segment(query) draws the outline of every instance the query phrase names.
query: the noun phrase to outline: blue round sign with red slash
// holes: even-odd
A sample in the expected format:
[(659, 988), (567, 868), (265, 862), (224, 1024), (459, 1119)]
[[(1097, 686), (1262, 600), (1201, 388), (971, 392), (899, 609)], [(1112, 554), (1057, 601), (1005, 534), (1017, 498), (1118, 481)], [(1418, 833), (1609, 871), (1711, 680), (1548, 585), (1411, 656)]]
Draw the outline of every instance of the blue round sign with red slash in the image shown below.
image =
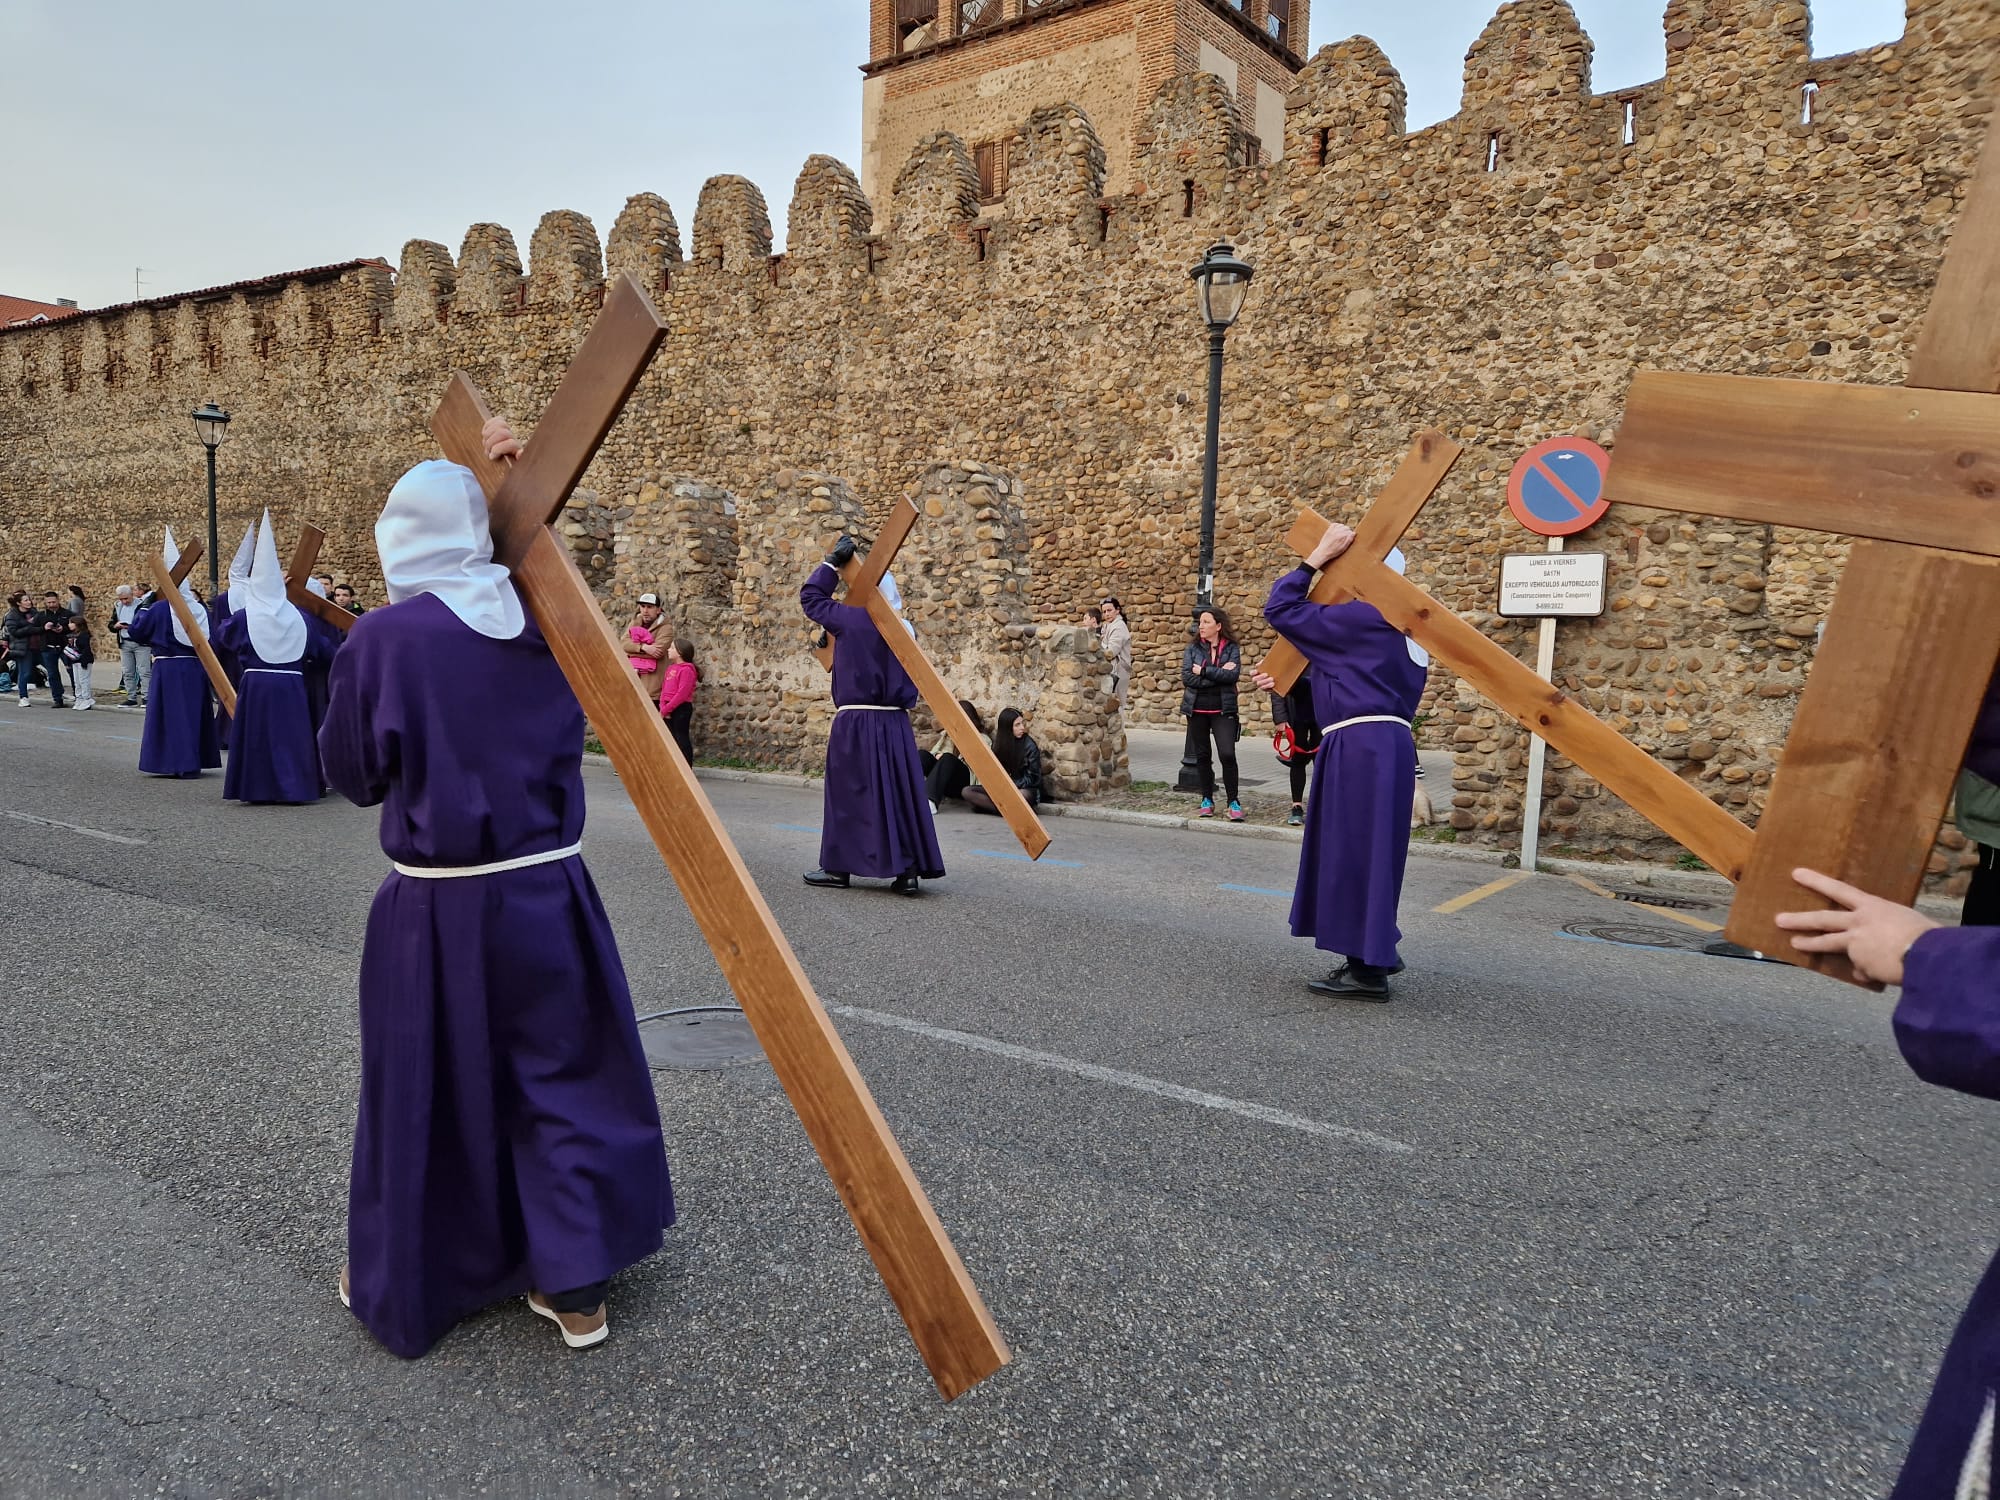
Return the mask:
[(1532, 532), (1545, 537), (1564, 537), (1580, 532), (1597, 522), (1607, 513), (1610, 503), (1604, 492), (1610, 457), (1598, 444), (1580, 437), (1559, 437), (1533, 446), (1514, 466), (1508, 482), (1508, 506), (1517, 520)]

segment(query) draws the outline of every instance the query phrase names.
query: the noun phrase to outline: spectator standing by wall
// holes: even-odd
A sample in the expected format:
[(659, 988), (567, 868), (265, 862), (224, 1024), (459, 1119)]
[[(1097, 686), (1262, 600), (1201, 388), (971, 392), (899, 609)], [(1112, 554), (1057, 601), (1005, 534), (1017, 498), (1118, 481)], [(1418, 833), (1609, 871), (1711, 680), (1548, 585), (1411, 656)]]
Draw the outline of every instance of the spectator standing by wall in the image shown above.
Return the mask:
[(1239, 822), (1245, 818), (1239, 799), (1238, 768), (1235, 750), (1238, 734), (1238, 683), (1241, 669), (1240, 648), (1232, 638), (1228, 616), (1220, 607), (1203, 608), (1197, 619), (1197, 637), (1184, 651), (1181, 676), (1184, 690), (1181, 711), (1187, 722), (1187, 751), (1199, 766), (1202, 795), (1199, 817), (1213, 817), (1216, 788), (1215, 759), (1220, 758), (1229, 820)]
[(1120, 601), (1114, 597), (1105, 597), (1100, 608), (1103, 623), (1100, 633), (1100, 645), (1112, 663), (1114, 708), (1122, 709), (1129, 700), (1129, 687), (1132, 669), (1132, 644), (1130, 627), (1124, 616)]
[(75, 684), (74, 708), (79, 711), (91, 710), (96, 706), (91, 678), (94, 656), (92, 637), (87, 616), (80, 612), (73, 612), (69, 619), (65, 658), (74, 657), (70, 664), (74, 670), (73, 680)]
[(334, 604), (357, 618), (367, 611), (358, 603), (353, 586), (346, 584), (336, 584), (332, 590), (331, 599)]
[(1305, 794), (1322, 734), (1322, 728), (1315, 706), (1309, 671), (1301, 671), (1290, 693), (1271, 693), (1272, 718), (1277, 731), (1274, 740), (1280, 762), (1287, 766), (1290, 778), (1291, 808), (1287, 821), (1288, 826), (1303, 827)]
[(687, 764), (693, 765), (691, 734), (692, 703), (699, 680), (699, 672), (693, 661), (694, 649), (692, 642), (684, 638), (677, 638), (664, 645), (665, 663), (660, 699), (660, 711)]
[(143, 706), (151, 670), (152, 654), (149, 647), (129, 638), (130, 625), (142, 606), (132, 585), (122, 584), (117, 587), (114, 608), (108, 623), (111, 633), (119, 648), (121, 672), (120, 686), (124, 692), (127, 706)]
[(40, 667), (45, 673), (55, 707), (64, 706), (61, 670), (47, 644), (50, 627), (48, 616), (35, 608), (30, 593), (23, 591), (13, 597), (4, 624), (15, 663), (19, 705), (27, 705), (35, 670)]

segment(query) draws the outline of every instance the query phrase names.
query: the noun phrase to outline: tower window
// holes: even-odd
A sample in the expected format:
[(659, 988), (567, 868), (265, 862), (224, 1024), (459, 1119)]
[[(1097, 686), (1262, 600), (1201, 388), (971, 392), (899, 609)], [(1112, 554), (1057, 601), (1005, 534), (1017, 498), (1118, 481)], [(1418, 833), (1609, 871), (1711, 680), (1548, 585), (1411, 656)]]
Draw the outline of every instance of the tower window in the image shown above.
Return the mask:
[(1821, 91), (1821, 85), (1815, 81), (1807, 81), (1802, 88), (1802, 103), (1801, 124), (1807, 126), (1814, 125), (1818, 106), (1818, 96)]
[(1183, 184), (1183, 195), (1182, 218), (1192, 218), (1194, 211), (1196, 185), (1193, 179), (1186, 179)]
[(898, 50), (902, 52), (914, 51), (931, 44), (936, 38), (936, 25), (938, 0), (897, 0), (897, 26)]
[(1636, 141), (1636, 101), (1627, 99), (1623, 106), (1623, 120), (1622, 145), (1633, 146)]
[(1500, 132), (1496, 131), (1490, 133), (1485, 168), (1488, 173), (1496, 172), (1500, 161)]
[(1003, 9), (1002, 0), (959, 0), (959, 16), (958, 31), (962, 35), (996, 23), (1002, 19)]

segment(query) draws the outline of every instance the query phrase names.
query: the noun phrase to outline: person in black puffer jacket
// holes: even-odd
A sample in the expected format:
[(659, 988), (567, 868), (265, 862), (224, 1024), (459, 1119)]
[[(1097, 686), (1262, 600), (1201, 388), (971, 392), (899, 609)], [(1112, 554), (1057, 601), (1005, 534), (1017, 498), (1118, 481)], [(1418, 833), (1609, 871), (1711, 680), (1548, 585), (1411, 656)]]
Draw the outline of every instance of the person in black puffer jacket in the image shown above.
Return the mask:
[(1202, 790), (1201, 817), (1213, 817), (1216, 785), (1211, 749), (1221, 759), (1229, 820), (1240, 823), (1245, 817), (1239, 801), (1238, 769), (1235, 748), (1239, 732), (1238, 685), (1241, 669), (1240, 648), (1233, 638), (1227, 614), (1220, 607), (1207, 606), (1197, 616), (1197, 638), (1185, 649), (1182, 666), (1183, 697), (1180, 711), (1187, 720), (1187, 754), (1199, 763)]
[[(1028, 734), (1027, 721), (1018, 709), (1009, 707), (1000, 714), (992, 740), (992, 747), (1003, 768), (1031, 807), (1038, 806), (1042, 798), (1042, 756), (1038, 745)], [(997, 814), (999, 810), (988, 793), (978, 786), (969, 786), (960, 794), (967, 805), (977, 812)]]
[(18, 690), (18, 701), (24, 705), (28, 702), (30, 686), (41, 661), (45, 636), (44, 626), (29, 594), (22, 592), (8, 597), (8, 609), (0, 625), (8, 640), (10, 657)]

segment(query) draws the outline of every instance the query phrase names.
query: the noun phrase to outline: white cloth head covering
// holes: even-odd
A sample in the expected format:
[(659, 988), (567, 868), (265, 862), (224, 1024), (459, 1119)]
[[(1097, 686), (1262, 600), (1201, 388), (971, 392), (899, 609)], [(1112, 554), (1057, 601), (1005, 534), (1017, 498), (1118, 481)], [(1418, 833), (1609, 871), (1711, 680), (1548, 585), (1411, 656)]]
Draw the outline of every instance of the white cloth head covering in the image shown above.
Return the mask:
[(885, 571), (878, 590), (901, 621), (906, 631), (914, 638), (915, 634), (914, 627), (905, 614), (902, 596), (899, 587), (892, 574)]
[(524, 609), (506, 568), (493, 562), (489, 515), (483, 494), (470, 470), (447, 461), (433, 460), (417, 464), (393, 486), (374, 532), (388, 597), (393, 605), (425, 593), (436, 595), (466, 626), (487, 637), (504, 641), (519, 636), (527, 623)]
[(307, 590), (316, 596), (322, 598), (329, 598), (329, 592), (323, 580), (317, 574), (309, 577), (306, 583)]
[(232, 608), (238, 607), (242, 589), (248, 584), (253, 565), (257, 539), (257, 525), (254, 521), (249, 525), (229, 567), (227, 577), (227, 588)]
[[(196, 596), (191, 579), (183, 579), (179, 589), (204, 640), (209, 635), (209, 622), (206, 608)], [(170, 525), (165, 530), (163, 561), (169, 571), (179, 562), (180, 550), (175, 540)], [(187, 634), (179, 616), (170, 612), (170, 619), (174, 636), (183, 645), (192, 647), (193, 643)]]
[[(1406, 644), (1411, 660), (1421, 668), (1427, 669), (1430, 663), (1430, 655), (1420, 644), (1406, 636)], [(1392, 548), (1386, 559), (1388, 566), (1399, 575), (1406, 575), (1407, 559), (1401, 548)]]
[(232, 591), (232, 605), (244, 615), (252, 648), (259, 659), (276, 667), (298, 661), (305, 655), (307, 628), (302, 612), (289, 600), (268, 511), (262, 517), (251, 575), (241, 598)]

